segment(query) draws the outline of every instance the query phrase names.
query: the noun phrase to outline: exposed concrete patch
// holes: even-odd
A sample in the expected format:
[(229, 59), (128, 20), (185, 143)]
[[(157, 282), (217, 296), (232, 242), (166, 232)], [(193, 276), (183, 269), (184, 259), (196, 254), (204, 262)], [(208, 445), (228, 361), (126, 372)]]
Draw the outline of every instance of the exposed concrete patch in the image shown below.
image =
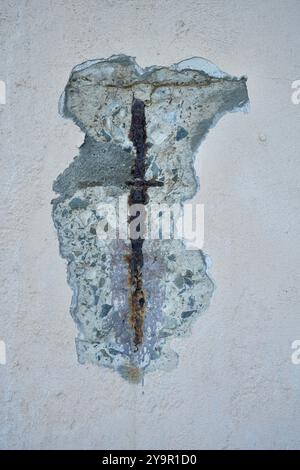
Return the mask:
[(89, 186), (115, 186), (123, 188), (127, 188), (126, 182), (130, 179), (134, 156), (132, 152), (125, 151), (118, 145), (111, 143), (104, 144), (104, 143), (95, 141), (92, 137), (86, 136), (84, 143), (80, 148), (80, 153), (63, 173), (58, 176), (53, 186), (54, 191), (66, 197), (72, 196), (78, 188), (83, 188)]
[[(75, 122), (87, 136), (78, 156), (55, 182), (53, 188), (61, 195), (54, 200), (53, 217), (58, 234), (61, 254), (68, 262), (68, 281), (73, 291), (71, 312), (80, 332), (76, 341), (79, 361), (99, 364), (118, 370), (122, 376), (134, 382), (140, 381), (144, 373), (160, 367), (170, 369), (177, 364), (177, 354), (169, 348), (169, 338), (186, 334), (192, 323), (208, 306), (213, 290), (213, 284), (208, 275), (205, 257), (201, 251), (187, 251), (184, 242), (179, 240), (143, 240), (139, 247), (139, 263), (137, 270), (142, 277), (142, 284), (128, 284), (128, 259), (132, 257), (134, 248), (130, 240), (100, 240), (97, 236), (97, 225), (102, 218), (97, 208), (99, 203), (115, 203), (117, 198), (135, 194), (128, 184), (132, 177), (132, 169), (137, 167), (141, 146), (132, 136), (132, 111), (134, 101), (143, 103), (146, 129), (146, 135), (142, 173), (135, 176), (133, 184), (147, 186), (147, 196), (153, 203), (182, 203), (195, 195), (198, 185), (193, 164), (196, 150), (208, 131), (225, 112), (246, 109), (248, 101), (246, 79), (229, 76), (204, 59), (189, 59), (169, 67), (150, 67), (142, 70), (132, 57), (121, 55), (106, 59), (90, 61), (74, 68), (60, 102), (61, 113)], [(132, 300), (138, 287), (142, 285), (144, 303), (136, 316), (132, 314)], [(137, 323), (139, 327), (139, 339), (137, 342)], [(135, 188), (141, 196), (144, 190)]]

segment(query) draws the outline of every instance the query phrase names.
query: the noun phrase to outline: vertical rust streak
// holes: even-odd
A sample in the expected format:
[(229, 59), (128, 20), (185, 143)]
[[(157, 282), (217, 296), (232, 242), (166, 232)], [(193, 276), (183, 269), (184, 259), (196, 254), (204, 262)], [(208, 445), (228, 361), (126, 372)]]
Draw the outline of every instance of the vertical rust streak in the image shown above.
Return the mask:
[[(130, 298), (131, 310), (130, 321), (134, 330), (134, 342), (136, 349), (143, 342), (144, 330), (145, 305), (146, 301), (143, 285), (143, 244), (144, 240), (143, 235), (143, 231), (141, 226), (145, 220), (145, 212), (139, 215), (142, 221), (140, 225), (140, 238), (132, 237), (132, 233), (130, 233), (131, 247), (131, 255), (129, 259), (129, 278), (131, 290), (131, 300)], [(135, 204), (146, 205), (148, 200), (147, 193), (147, 184), (145, 180), (146, 140), (146, 130), (145, 105), (143, 101), (134, 98), (132, 105), (132, 119), (129, 137), (133, 143), (136, 151), (136, 156), (134, 168), (132, 169), (133, 179), (128, 200), (129, 207)], [(132, 222), (140, 213), (135, 215), (131, 215), (128, 222)]]
[(158, 187), (163, 186), (163, 182), (154, 180), (145, 180), (146, 167), (147, 137), (146, 130), (145, 103), (141, 100), (134, 98), (131, 111), (132, 117), (129, 137), (135, 147), (136, 155), (135, 163), (132, 172), (133, 180), (126, 183), (131, 187), (128, 200), (129, 206), (140, 205), (140, 210), (137, 214), (129, 216), (129, 224), (137, 217), (139, 217), (139, 238), (133, 237), (133, 231), (130, 227), (129, 233), (131, 244), (131, 254), (128, 258), (129, 268), (129, 283), (131, 290), (130, 306), (131, 308), (130, 321), (134, 330), (134, 342), (136, 349), (143, 342), (144, 332), (144, 324), (146, 304), (146, 295), (143, 285), (143, 265), (144, 261), (143, 254), (143, 245), (146, 228), (146, 215), (145, 206), (148, 202), (149, 198), (147, 193), (148, 187)]

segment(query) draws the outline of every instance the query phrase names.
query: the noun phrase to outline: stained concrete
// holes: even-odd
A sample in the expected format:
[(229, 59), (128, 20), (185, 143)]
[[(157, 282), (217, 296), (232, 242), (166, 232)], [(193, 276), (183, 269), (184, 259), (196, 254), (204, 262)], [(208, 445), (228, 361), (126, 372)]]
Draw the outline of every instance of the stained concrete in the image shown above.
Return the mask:
[[(118, 371), (131, 382), (138, 383), (142, 381), (145, 373), (159, 369), (172, 370), (178, 363), (178, 356), (170, 346), (171, 337), (190, 334), (192, 324), (208, 307), (213, 291), (213, 283), (207, 273), (205, 254), (200, 249), (189, 253), (183, 240), (170, 240), (139, 242), (139, 261), (134, 261), (136, 244), (117, 240), (117, 232), (112, 240), (102, 240), (97, 229), (98, 219), (103, 223), (104, 214), (97, 207), (102, 204), (118, 205), (120, 196), (133, 203), (143, 203), (146, 211), (148, 202), (155, 204), (167, 203), (170, 208), (174, 202), (179, 205), (196, 194), (197, 182), (194, 167), (195, 152), (212, 125), (217, 122), (226, 112), (247, 109), (248, 97), (245, 77), (239, 78), (229, 76), (205, 59), (195, 58), (186, 59), (169, 67), (140, 67), (133, 57), (122, 54), (105, 59), (89, 61), (74, 67), (60, 101), (60, 109), (63, 116), (72, 119), (86, 135), (78, 156), (54, 182), (53, 189), (61, 195), (53, 201), (53, 220), (58, 233), (60, 253), (67, 262), (67, 275), (69, 284), (73, 291), (71, 313), (79, 330), (76, 342), (79, 362), (101, 365)], [(132, 130), (134, 101), (143, 107), (143, 128), (136, 131), (146, 140), (133, 146), (134, 140), (130, 138)], [(156, 185), (140, 190), (141, 170), (135, 170), (140, 145), (147, 150), (142, 154), (143, 182)], [(129, 180), (133, 184), (136, 171), (139, 186), (129, 190)], [(173, 215), (174, 224), (178, 224), (178, 215)], [(153, 174), (154, 164), (158, 175)], [(132, 273), (133, 263), (138, 264)], [(139, 285), (134, 283), (138, 275)]]
[(128, 187), (127, 183), (131, 177), (131, 170), (134, 160), (134, 156), (132, 152), (124, 150), (117, 145), (112, 143), (105, 144), (101, 142), (97, 142), (92, 138), (87, 136), (81, 148), (78, 156), (74, 158), (73, 162), (57, 177), (53, 185), (53, 190), (57, 193), (64, 197), (71, 197), (79, 189), (91, 186), (116, 186), (124, 189)]
[[(8, 448), (299, 448), (300, 394), (300, 368), (291, 362), (292, 342), (299, 337), (299, 182), (300, 162), (298, 155), (300, 128), (299, 107), (291, 103), (291, 83), (299, 77), (299, 1), (238, 1), (93, 1), (18, 1), (2, 2), (0, 78), (6, 82), (6, 105), (0, 106), (1, 184), (1, 320), (0, 339), (6, 342), (6, 365), (1, 365), (0, 447)], [(129, 384), (111, 370), (78, 364), (74, 347), (75, 325), (68, 312), (72, 293), (66, 282), (65, 266), (57, 251), (57, 238), (50, 215), (49, 200), (55, 197), (51, 183), (72, 161), (82, 143), (82, 134), (72, 122), (61, 118), (57, 112), (57, 101), (73, 66), (94, 57), (106, 57), (121, 52), (135, 56), (141, 66), (174, 64), (184, 57), (204, 56), (235, 77), (247, 73), (251, 112), (246, 115), (227, 114), (207, 136), (196, 159), (196, 168), (201, 183), (199, 200), (205, 204), (205, 250), (213, 261), (209, 271), (217, 285), (209, 310), (195, 323), (191, 337), (173, 340), (172, 346), (181, 357), (178, 366), (171, 373), (157, 372), (146, 375), (144, 387)]]

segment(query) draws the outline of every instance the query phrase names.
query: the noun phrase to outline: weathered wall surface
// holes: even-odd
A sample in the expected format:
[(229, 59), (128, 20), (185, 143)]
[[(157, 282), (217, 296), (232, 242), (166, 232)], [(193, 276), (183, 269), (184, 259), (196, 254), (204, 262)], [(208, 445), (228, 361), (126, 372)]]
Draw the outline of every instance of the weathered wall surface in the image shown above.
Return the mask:
[[(1, 42), (0, 79), (6, 81), (6, 105), (0, 105), (1, 159), (1, 282), (0, 339), (6, 342), (7, 364), (0, 366), (0, 448), (300, 448), (300, 367), (291, 363), (291, 343), (300, 337), (299, 306), (299, 171), (300, 106), (291, 103), (291, 82), (300, 78), (299, 33), (300, 4), (297, 0), (233, 1), (176, 0), (170, 1), (57, 0), (1, 1)], [(57, 102), (73, 66), (88, 59), (106, 57), (116, 53), (132, 54), (142, 66), (173, 63), (190, 56), (204, 56), (232, 75), (247, 75), (251, 110), (249, 115), (227, 114), (209, 134), (200, 150), (196, 166), (201, 179), (200, 201), (205, 204), (205, 250), (214, 261), (210, 271), (217, 286), (210, 308), (197, 322), (190, 337), (173, 341), (173, 346), (180, 355), (179, 367), (170, 373), (158, 372), (147, 375), (144, 387), (130, 384), (111, 371), (78, 364), (74, 345), (75, 327), (68, 312), (71, 294), (65, 280), (65, 264), (59, 256), (56, 236), (51, 217), (52, 182), (78, 152), (83, 137), (76, 126), (58, 115)]]

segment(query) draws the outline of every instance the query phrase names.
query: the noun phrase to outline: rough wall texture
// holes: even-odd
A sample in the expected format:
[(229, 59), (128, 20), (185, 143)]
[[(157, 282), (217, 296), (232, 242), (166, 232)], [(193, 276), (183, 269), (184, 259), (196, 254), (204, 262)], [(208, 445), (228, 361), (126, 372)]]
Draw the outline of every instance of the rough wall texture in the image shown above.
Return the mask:
[[(240, 79), (227, 75), (209, 62), (199, 58), (192, 58), (169, 67), (155, 66), (142, 69), (132, 57), (123, 54), (96, 61), (89, 61), (74, 67), (60, 101), (61, 114), (72, 119), (85, 134), (85, 140), (74, 160), (55, 181), (53, 187), (59, 195), (53, 202), (53, 220), (58, 234), (60, 253), (67, 262), (67, 278), (73, 293), (70, 311), (78, 328), (76, 343), (79, 362), (97, 364), (117, 370), (125, 379), (138, 383), (142, 381), (145, 373), (160, 368), (171, 371), (177, 364), (177, 355), (170, 347), (171, 338), (188, 334), (197, 317), (207, 309), (213, 292), (213, 281), (208, 277), (205, 256), (200, 249), (187, 250), (183, 235), (171, 229), (171, 219), (178, 226), (185, 201), (195, 196), (198, 186), (194, 166), (195, 154), (211, 126), (227, 113), (249, 108), (245, 76)], [(159, 233), (159, 217), (152, 213), (153, 204), (169, 218), (169, 233)], [(125, 210), (115, 213), (121, 199), (125, 202)], [(112, 205), (113, 213), (107, 218), (107, 204)], [(178, 208), (170, 214), (174, 203)], [(118, 217), (118, 231), (115, 223)]]
[[(291, 342), (299, 337), (299, 192), (299, 108), (290, 102), (291, 82), (299, 78), (299, 2), (295, 1), (157, 1), (19, 1), (1, 2), (1, 80), (6, 81), (7, 93), (6, 104), (0, 107), (1, 131), (1, 308), (0, 339), (7, 343), (7, 365), (1, 365), (0, 448), (296, 448), (300, 446), (300, 367), (291, 363)], [(52, 182), (70, 163), (82, 142), (82, 134), (71, 121), (62, 120), (57, 111), (57, 100), (73, 66), (90, 58), (109, 57), (113, 52), (134, 55), (142, 66), (174, 63), (185, 57), (200, 56), (208, 58), (233, 75), (247, 73), (252, 112), (246, 116), (227, 115), (209, 134), (195, 164), (201, 180), (200, 201), (205, 204), (205, 247), (214, 262), (210, 272), (217, 285), (209, 313), (198, 320), (190, 337), (173, 341), (172, 346), (180, 355), (179, 367), (167, 374), (158, 371), (147, 376), (144, 387), (129, 384), (110, 371), (89, 365), (78, 366), (74, 349), (75, 326), (67, 313), (72, 293), (65, 283), (65, 267), (57, 254), (57, 239), (49, 214)]]

